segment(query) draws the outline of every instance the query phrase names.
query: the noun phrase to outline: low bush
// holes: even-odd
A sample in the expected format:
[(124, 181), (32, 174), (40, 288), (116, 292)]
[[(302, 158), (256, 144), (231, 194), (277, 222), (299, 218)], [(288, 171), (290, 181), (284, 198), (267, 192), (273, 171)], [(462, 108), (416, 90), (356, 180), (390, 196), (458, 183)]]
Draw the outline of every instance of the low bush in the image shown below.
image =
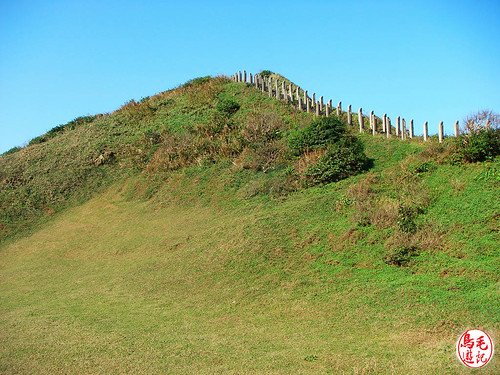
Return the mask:
[(421, 210), (415, 207), (411, 207), (403, 205), (400, 205), (398, 210), (397, 225), (400, 230), (405, 233), (412, 234), (417, 231), (418, 227), (415, 221), (416, 217), (421, 213)]
[(364, 145), (358, 139), (353, 136), (344, 136), (335, 143), (328, 145), (326, 152), (318, 161), (318, 162), (307, 169), (305, 174), (310, 181), (316, 184), (333, 182), (341, 180), (365, 170), (369, 166), (369, 161), (364, 152)]
[(305, 128), (292, 132), (290, 136), (290, 148), (294, 154), (299, 155), (305, 151), (320, 148), (333, 143), (337, 142), (347, 134), (347, 128), (337, 117), (332, 116), (330, 117), (322, 117), (314, 121), (312, 124)]
[(456, 140), (454, 144), (454, 160), (467, 163), (480, 162), (493, 159), (500, 154), (500, 129), (483, 128), (470, 133), (460, 135)]
[(419, 251), (418, 247), (414, 246), (402, 246), (394, 249), (389, 252), (384, 259), (386, 264), (393, 265), (400, 267), (408, 266), (412, 262), (413, 258), (419, 255)]
[(232, 116), (235, 113), (239, 110), (240, 106), (238, 102), (231, 98), (227, 98), (223, 97), (217, 102), (216, 107), (217, 111), (222, 114), (228, 117)]
[(272, 75), (273, 74), (275, 74), (272, 71), (268, 70), (263, 70), (258, 74), (262, 77), (266, 78)]

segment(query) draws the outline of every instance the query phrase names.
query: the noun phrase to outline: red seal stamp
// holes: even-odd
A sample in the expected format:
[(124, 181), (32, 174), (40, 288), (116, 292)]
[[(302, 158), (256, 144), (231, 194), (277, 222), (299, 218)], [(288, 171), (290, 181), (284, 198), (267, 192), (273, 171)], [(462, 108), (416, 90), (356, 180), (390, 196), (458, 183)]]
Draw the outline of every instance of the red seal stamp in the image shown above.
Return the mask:
[(477, 329), (465, 331), (460, 337), (457, 343), (456, 351), (459, 359), (465, 366), (472, 368), (478, 368), (482, 367), (488, 363), (492, 357), (494, 348), (492, 340), (487, 333)]

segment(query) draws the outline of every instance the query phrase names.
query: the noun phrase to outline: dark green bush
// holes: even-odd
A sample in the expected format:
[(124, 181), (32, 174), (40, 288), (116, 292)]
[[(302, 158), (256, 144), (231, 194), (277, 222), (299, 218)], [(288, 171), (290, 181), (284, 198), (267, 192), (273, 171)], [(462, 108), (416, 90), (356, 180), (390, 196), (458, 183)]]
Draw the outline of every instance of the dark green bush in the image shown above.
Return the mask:
[(415, 220), (419, 212), (416, 208), (407, 206), (401, 205), (398, 210), (398, 214), (397, 223), (398, 227), (402, 232), (411, 234), (416, 232), (417, 228), (418, 230)]
[(431, 172), (437, 169), (437, 167), (434, 162), (430, 161), (425, 161), (427, 162), (422, 162), (417, 164), (410, 167), (410, 171), (415, 174), (420, 174), (428, 172)]
[(338, 141), (347, 134), (347, 128), (338, 118), (331, 116), (333, 117), (323, 117), (319, 118), (306, 128), (293, 132), (290, 137), (290, 148), (294, 154), (299, 155), (305, 151), (324, 147), (328, 144), (334, 143)]
[(369, 161), (364, 152), (364, 146), (360, 140), (353, 136), (345, 135), (336, 142), (328, 145), (326, 152), (318, 161), (307, 169), (306, 173), (306, 177), (314, 183), (327, 183), (341, 180), (358, 173), (365, 169), (369, 166)]
[(273, 74), (273, 72), (269, 70), (263, 70), (258, 74), (262, 77), (266, 78)]
[(500, 154), (500, 129), (491, 129), (483, 128), (467, 134), (464, 134), (458, 137), (455, 143), (455, 160), (468, 163), (476, 162), (480, 162), (493, 159)]
[(218, 102), (216, 106), (217, 111), (229, 117), (238, 111), (240, 107), (239, 103), (234, 100), (235, 99), (229, 98), (221, 98)]
[(385, 258), (385, 263), (391, 265), (395, 265), (399, 267), (408, 266), (414, 257), (419, 256), (419, 249), (415, 246), (401, 246), (391, 251)]

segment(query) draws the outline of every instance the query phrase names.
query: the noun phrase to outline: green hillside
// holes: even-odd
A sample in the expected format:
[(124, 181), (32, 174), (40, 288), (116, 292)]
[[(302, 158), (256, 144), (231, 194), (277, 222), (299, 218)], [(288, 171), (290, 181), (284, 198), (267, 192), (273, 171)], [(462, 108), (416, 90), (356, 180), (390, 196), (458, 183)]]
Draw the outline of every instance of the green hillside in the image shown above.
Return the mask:
[[(381, 135), (360, 134), (342, 125), (344, 118), (324, 121), (271, 98), (248, 85), (219, 77), (197, 79), (170, 91), (129, 103), (112, 113), (78, 119), (33, 140), (29, 146), (0, 156), (0, 374), (38, 374), (169, 373), (176, 374), (429, 373), (468, 373), (455, 356), (455, 341), (467, 328), (481, 328), (497, 339), (500, 325), (499, 283), (499, 157), (476, 163), (461, 163), (456, 142), (387, 139)], [(481, 372), (498, 373), (499, 361), (495, 358)]]

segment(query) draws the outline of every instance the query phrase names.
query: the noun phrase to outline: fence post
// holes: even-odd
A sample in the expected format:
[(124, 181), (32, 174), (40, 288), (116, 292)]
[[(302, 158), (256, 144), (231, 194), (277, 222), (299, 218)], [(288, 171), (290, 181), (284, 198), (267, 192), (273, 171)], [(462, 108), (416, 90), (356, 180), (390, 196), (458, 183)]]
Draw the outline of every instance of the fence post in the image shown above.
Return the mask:
[(272, 97), (273, 95), (272, 80), (270, 77), (268, 80), (268, 93), (269, 97)]
[(303, 99), (304, 103), (307, 103), (308, 95), (307, 90), (304, 90), (303, 93)]
[(443, 121), (440, 121), (438, 129), (438, 135), (439, 143), (442, 143), (444, 135)]
[(409, 131), (409, 137), (411, 140), (414, 136), (414, 124), (413, 119), (410, 120)]
[(459, 121), (456, 121), (454, 127), (455, 137), (458, 137), (459, 135)]
[(395, 133), (396, 137), (399, 137), (400, 129), (400, 117), (399, 115), (396, 119)]
[(374, 115), (374, 111), (372, 110), (370, 114), (371, 123), (372, 131), (372, 135), (375, 135), (376, 133), (376, 116)]
[(249, 82), (252, 86), (253, 84), (253, 77), (252, 73), (249, 73), (249, 78), (250, 80)]
[(288, 87), (288, 94), (290, 98), (290, 99), (293, 103), (292, 85), (291, 82)]
[(348, 105), (347, 112), (347, 123), (348, 125), (352, 125), (352, 118), (351, 105)]
[(402, 119), (401, 128), (401, 139), (405, 139), (406, 137), (406, 122), (404, 118)]
[(317, 94), (313, 93), (312, 98), (312, 106), (314, 107), (316, 104), (316, 95)]
[(429, 122), (425, 121), (423, 127), (423, 133), (424, 141), (427, 141), (428, 139), (428, 123)]
[(342, 110), (342, 103), (340, 100), (337, 106), (336, 113), (337, 111), (337, 117), (340, 117)]
[(386, 137), (389, 138), (390, 138), (391, 134), (391, 122), (389, 117), (387, 115), (386, 120)]
[(319, 100), (316, 104), (315, 111), (316, 116), (320, 116), (320, 107), (319, 103), (320, 105)]
[(322, 97), (321, 95), (319, 104), (320, 112), (321, 114), (323, 110), (323, 95)]
[(306, 98), (306, 110), (309, 114), (311, 108), (310, 107), (310, 102), (309, 98)]
[(275, 85), (275, 95), (276, 99), (278, 99), (279, 101), (280, 97), (279, 90), (278, 80), (276, 78)]
[(243, 82), (246, 83), (247, 81), (247, 73), (245, 69), (243, 72)]
[(361, 133), (363, 132), (364, 124), (364, 120), (362, 110), (361, 106), (358, 111), (358, 115), (359, 131)]
[(238, 82), (242, 82), (242, 73), (243, 72), (239, 71)]
[(297, 96), (298, 102), (298, 108), (301, 112), (302, 110), (302, 101), (300, 96), (301, 95)]
[(329, 117), (330, 113), (330, 106), (328, 102), (325, 107), (325, 113), (326, 117)]
[(300, 95), (299, 88), (297, 85), (295, 92), (296, 90), (296, 97), (298, 101), (300, 98), (300, 97), (299, 93)]

